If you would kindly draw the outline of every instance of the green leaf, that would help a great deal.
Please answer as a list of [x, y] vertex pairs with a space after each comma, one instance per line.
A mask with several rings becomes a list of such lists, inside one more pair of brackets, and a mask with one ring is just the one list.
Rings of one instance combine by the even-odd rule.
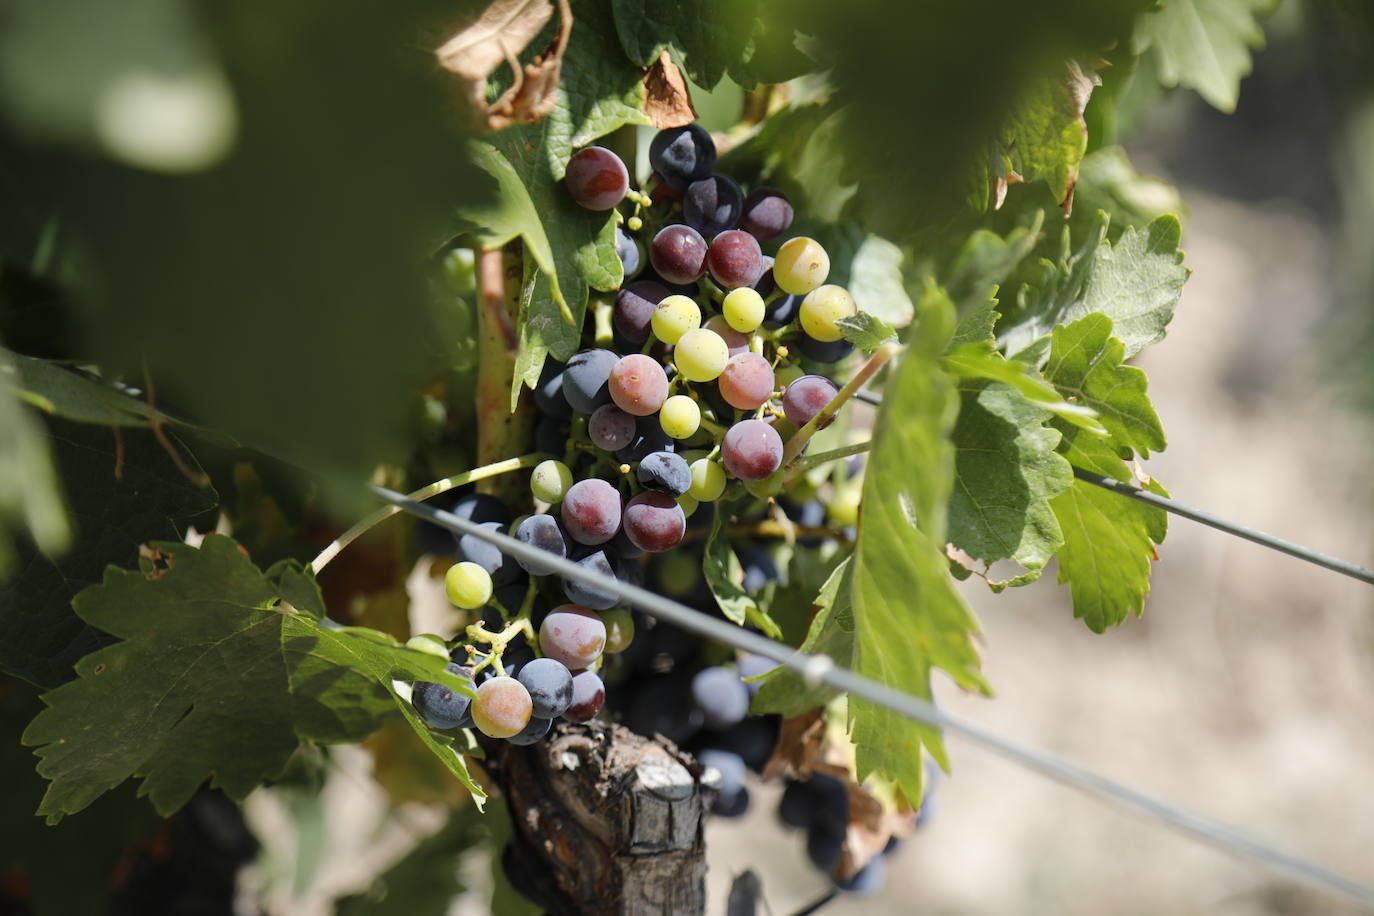
[[748, 625], [757, 627], [766, 635], [775, 639], [781, 637], [781, 630], [742, 586], [744, 575], [742, 567], [724, 532], [733, 513], [730, 506], [718, 503], [711, 533], [706, 543], [703, 560], [703, 571], [708, 585], [718, 605], [727, 618], [741, 626]]
[[972, 334], [972, 340], [990, 336], [990, 326], [986, 332], [975, 330], [983, 325], [972, 316], [981, 310], [985, 317], [997, 303], [993, 295], [1006, 278], [1037, 245], [1045, 216], [1044, 211], [1037, 209], [1029, 225], [1012, 229], [1005, 237], [987, 229], [974, 230], [952, 261], [945, 286], [963, 318], [955, 335], [956, 342], [964, 340], [966, 334]]
[[662, 50], [671, 46], [680, 53], [684, 67], [693, 81], [708, 91], [713, 89], [727, 71], [741, 76], [748, 73], [747, 63], [754, 49], [750, 40], [757, 28], [759, 0], [613, 0], [615, 28], [625, 53], [642, 68], [652, 64]]
[[904, 256], [899, 248], [891, 242], [876, 235], [867, 235], [855, 253], [850, 266], [847, 288], [862, 311], [887, 325], [895, 327], [903, 327], [910, 323], [914, 313], [914, 307], [907, 293], [903, 275]]
[[1095, 76], [1085, 74], [1077, 62], [1069, 62], [1064, 72], [1048, 75], [1034, 80], [1003, 124], [999, 138], [1003, 168], [997, 171], [1001, 176], [1012, 170], [1026, 181], [1045, 180], [1056, 203], [1066, 207], [1070, 204], [1080, 165], [1087, 147], [1088, 134], [1083, 112], [1093, 88], [1098, 82]]
[[458, 896], [466, 889], [460, 867], [463, 854], [486, 839], [483, 821], [473, 807], [453, 811], [438, 831], [422, 840], [392, 867], [376, 878], [365, 893], [342, 898], [336, 902], [335, 912], [343, 916], [444, 916]]
[[1014, 387], [980, 379], [960, 382], [961, 409], [952, 436], [956, 452], [956, 480], [949, 502], [949, 541], [969, 555], [990, 565], [997, 560], [1012, 559], [1027, 571], [1007, 582], [989, 582], [996, 588], [1026, 584], [1038, 579], [1046, 564], [1064, 540], [1049, 501], [1073, 483], [1072, 467], [1055, 450], [1061, 439], [1059, 431], [1043, 425], [1051, 415], [1025, 399]]
[[989, 339], [978, 343], [963, 343], [944, 356], [944, 367], [954, 376], [967, 379], [985, 379], [1003, 383], [1017, 390], [1024, 398], [1040, 408], [1054, 414], [1079, 427], [1099, 435], [1107, 435], [1107, 430], [1097, 418], [1095, 410], [1090, 406], [1068, 402], [1029, 365], [1015, 360], [1008, 360], [995, 350], [995, 343]]
[[845, 338], [860, 349], [870, 353], [875, 351], [885, 343], [897, 341], [896, 331], [883, 321], [864, 311], [859, 311], [855, 315], [840, 319], [837, 323]]
[[[853, 608], [851, 603], [852, 589], [850, 562], [847, 558], [833, 570], [812, 603], [813, 616], [805, 639], [798, 651], [811, 655], [825, 655], [841, 668], [853, 668], [855, 648], [855, 629]], [[795, 671], [780, 667], [772, 670], [760, 684], [760, 688], [751, 706], [754, 713], [777, 713], [787, 717], [795, 716], [827, 703], [839, 692], [835, 689], [821, 684], [812, 684]]]
[[[943, 668], [961, 687], [987, 692], [972, 639], [978, 625], [954, 588], [945, 560], [946, 514], [955, 478], [954, 450], [949, 438], [956, 420], [958, 397], [939, 360], [954, 326], [954, 305], [938, 287], [928, 286], [921, 300], [909, 347], [887, 384], [875, 427], [874, 444], [866, 470], [858, 539], [853, 565], [853, 594], [858, 671], [887, 685], [928, 699], [931, 668]], [[920, 799], [923, 777], [921, 751], [922, 744], [943, 764], [946, 760], [939, 732], [855, 698], [851, 710], [859, 776], [880, 770], [898, 784], [909, 799]]]
[[[1129, 614], [1142, 615], [1156, 543], [1162, 543], [1168, 521], [1163, 511], [1076, 479], [1071, 487], [1050, 501], [1064, 536], [1064, 544], [1058, 552], [1059, 582], [1070, 585], [1074, 614], [1096, 633], [1123, 622]], [[1107, 442], [1061, 426], [1064, 436], [1061, 452], [1075, 466], [1121, 480], [1129, 480], [1130, 472]], [[1157, 484], [1150, 489], [1163, 492]]]
[[[43, 695], [46, 706], [25, 731], [24, 744], [38, 746], [39, 772], [51, 782], [38, 811], [52, 823], [81, 810], [132, 775], [143, 778], [140, 790], [163, 815], [180, 808], [207, 778], [237, 801], [280, 772], [303, 739], [335, 740], [359, 734], [356, 713], [329, 704], [364, 702], [364, 716], [383, 713], [374, 688], [367, 696], [356, 686], [367, 677], [392, 694], [394, 704], [416, 725], [415, 712], [393, 695], [392, 678], [434, 680], [462, 690], [462, 682], [445, 672], [445, 660], [406, 649], [384, 634], [334, 626], [314, 615], [320, 601], [305, 588], [302, 572], [279, 566], [270, 576], [258, 571], [230, 538], [210, 534], [199, 550], [180, 543], [156, 543], [160, 563], [144, 558], [136, 572], [107, 568], [103, 583], [83, 591], [73, 603], [82, 620], [120, 640], [83, 658], [76, 666], [79, 678]], [[286, 594], [306, 595], [309, 609], [296, 608]], [[460, 758], [449, 765], [461, 779], [467, 775]]]
[[[112, 429], [69, 422], [53, 417], [37, 424], [43, 452], [50, 452], [67, 491], [75, 537], [68, 551], [51, 558], [26, 541], [17, 548], [20, 562], [17, 574], [0, 593], [0, 669], [49, 688], [71, 679], [77, 659], [107, 643], [107, 637], [74, 614], [70, 600], [84, 587], [99, 582], [105, 565], [111, 561], [133, 565], [141, 542], [182, 537], [172, 519], [183, 519], [215, 507], [218, 497], [213, 490], [199, 488], [186, 478], [149, 432], [129, 428], [121, 432], [122, 446]], [[195, 468], [195, 459], [183, 453], [183, 457]]]
[[1053, 329], [1050, 357], [1045, 367], [1045, 377], [1065, 396], [1096, 411], [1116, 446], [1129, 449], [1142, 457], [1165, 448], [1166, 440], [1161, 423], [1146, 393], [1147, 379], [1143, 370], [1123, 365], [1124, 344], [1112, 335], [1112, 320], [1104, 314], [1091, 314], [1070, 324]]
[[1137, 54], [1150, 54], [1161, 86], [1184, 86], [1197, 91], [1209, 104], [1226, 113], [1234, 112], [1238, 99], [1240, 81], [1252, 71], [1251, 51], [1263, 48], [1264, 35], [1256, 17], [1275, 7], [1275, 0], [1167, 0], [1139, 17], [1133, 40], [1133, 51]]
[[[25, 541], [13, 544], [8, 529], [12, 527], [27, 535], [45, 553], [57, 553], [67, 549], [71, 540], [71, 532], [42, 424], [22, 406], [10, 390], [0, 388], [0, 456], [0, 582], [9, 577], [24, 552]], [[5, 607], [19, 598], [8, 590], [0, 593], [0, 629], [5, 626]], [[14, 372], [6, 351], [0, 350], [0, 379]], [[6, 667], [7, 640], [0, 640], [0, 667]]]
[[551, 277], [525, 261], [525, 278], [521, 291], [516, 322], [519, 329], [519, 346], [512, 378], [510, 409], [514, 413], [522, 387], [535, 388], [546, 360], [551, 353], [558, 359], [565, 361], [578, 349], [581, 336], [581, 325], [570, 325], [563, 319], [551, 297]]
[[[494, 201], [460, 208], [453, 232], [473, 234], [484, 248], [497, 248], [518, 237], [524, 240], [526, 252], [549, 278], [549, 296], [531, 299], [529, 320], [542, 322], [540, 336], [557, 359], [571, 357], [587, 302], [588, 286], [601, 290], [614, 290], [622, 282], [622, 266], [615, 252], [615, 214], [590, 211], [576, 204], [561, 185], [567, 162], [576, 149], [624, 125], [649, 123], [641, 110], [644, 94], [641, 71], [626, 61], [612, 33], [608, 13], [600, 3], [574, 3], [574, 27], [563, 62], [555, 109], [536, 125], [514, 126], [472, 143], [473, 161], [496, 182], [497, 193]], [[574, 333], [554, 338], [549, 329], [555, 321], [564, 321]]]
[[148, 425], [148, 409], [145, 403], [88, 375], [66, 369], [46, 360], [34, 358], [0, 349], [0, 379], [7, 379], [20, 398], [42, 411], [76, 421], [112, 426], [144, 427]]

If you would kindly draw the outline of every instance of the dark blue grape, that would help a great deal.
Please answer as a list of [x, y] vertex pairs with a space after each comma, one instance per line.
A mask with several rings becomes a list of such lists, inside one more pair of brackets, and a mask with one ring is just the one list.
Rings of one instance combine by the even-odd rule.
[[636, 418], [636, 435], [629, 445], [615, 453], [617, 459], [623, 463], [632, 463], [641, 460], [653, 452], [668, 451], [675, 451], [676, 446], [674, 440], [664, 432], [658, 417], [654, 416]]
[[624, 718], [625, 726], [636, 733], [648, 737], [662, 735], [680, 746], [691, 739], [701, 728], [703, 717], [692, 701], [687, 683], [679, 677], [654, 677], [632, 693]]
[[[445, 729], [460, 727], [469, 711], [471, 698], [438, 683], [421, 681], [414, 684], [412, 690], [412, 704], [423, 719], [434, 728]], [[446, 668], [450, 673], [464, 677], [466, 672], [459, 664], [451, 662]]]
[[636, 348], [641, 347], [650, 335], [652, 313], [656, 306], [671, 293], [663, 284], [650, 280], [641, 280], [625, 286], [616, 296], [613, 314], [613, 326], [616, 332]]
[[713, 382], [697, 386], [697, 389], [715, 417], [717, 423], [728, 426], [736, 422], [737, 414], [736, 408], [729, 404], [720, 392], [717, 383]]
[[798, 336], [797, 343], [797, 348], [803, 356], [814, 361], [824, 363], [835, 363], [847, 356], [853, 351], [853, 344], [843, 338], [832, 342], [821, 342], [803, 333]]
[[532, 716], [523, 730], [505, 740], [516, 746], [529, 746], [539, 741], [551, 730], [552, 719]]
[[651, 166], [672, 189], [684, 190], [694, 181], [708, 177], [714, 169], [716, 158], [716, 150], [714, 142], [706, 130], [694, 123], [685, 126], [661, 130], [651, 142], [649, 156]]
[[691, 470], [684, 458], [674, 452], [660, 451], [649, 454], [641, 459], [636, 475], [639, 483], [644, 487], [666, 493], [674, 497], [680, 496], [691, 487]]
[[[631, 541], [622, 527], [608, 545], [623, 559], [634, 559], [644, 555], [645, 551], [640, 548]], [[635, 564], [623, 564], [628, 567]]]
[[[580, 606], [596, 610], [603, 610], [614, 606], [619, 600], [617, 593], [602, 587], [571, 580], [562, 580], [563, 590], [569, 601]], [[596, 549], [589, 554], [582, 556], [576, 560], [579, 566], [614, 577], [615, 571], [605, 551], [601, 549]]]
[[729, 819], [733, 819], [741, 817], [748, 812], [750, 805], [750, 794], [747, 787], [741, 787], [739, 791], [726, 801], [718, 797], [712, 808], [712, 814]]
[[717, 174], [694, 182], [686, 188], [683, 203], [683, 211], [685, 222], [697, 230], [708, 240], [720, 233], [737, 227], [744, 207], [744, 195], [738, 184], [728, 176]]
[[835, 885], [841, 890], [863, 896], [875, 894], [882, 890], [885, 884], [887, 876], [887, 863], [885, 858], [881, 855], [873, 858], [866, 865], [850, 878], [836, 880]]
[[844, 783], [836, 777], [826, 773], [816, 772], [809, 782], [813, 803], [812, 823], [829, 833], [843, 835], [849, 823], [849, 806], [848, 791]]
[[[491, 576], [494, 585], [502, 585], [514, 583], [521, 578], [523, 574], [520, 566], [513, 558], [503, 552], [497, 547], [472, 535], [461, 535], [458, 539], [456, 557], [459, 562], [473, 562], [485, 569]], [[508, 523], [486, 522], [480, 526], [489, 531], [504, 534]]]
[[[765, 310], [764, 327], [770, 330], [776, 330], [794, 322], [797, 318], [803, 296], [795, 295], [784, 295], [767, 304]], [[812, 343], [820, 343], [813, 340]]]
[[511, 512], [500, 499], [485, 493], [471, 492], [460, 497], [450, 511], [458, 517], [479, 524], [494, 522], [506, 525], [512, 521]]
[[[521, 542], [538, 548], [560, 558], [567, 556], [567, 546], [564, 534], [556, 519], [547, 513], [528, 516], [517, 528], [514, 535]], [[535, 575], [548, 575], [552, 570], [547, 564], [516, 559], [520, 566], [528, 572]]]
[[747, 593], [754, 595], [762, 591], [768, 583], [779, 580], [779, 572], [771, 552], [756, 545], [745, 545], [736, 551], [744, 572], [743, 588]]
[[533, 396], [537, 409], [546, 417], [565, 420], [571, 417], [573, 411], [562, 392], [562, 372], [565, 364], [547, 358], [541, 370], [540, 377], [533, 391]]
[[816, 868], [827, 875], [833, 872], [838, 864], [842, 849], [844, 837], [843, 833], [836, 833], [813, 826], [808, 830], [806, 846], [808, 858]]
[[568, 443], [568, 424], [564, 421], [546, 416], [540, 416], [536, 423], [534, 435], [535, 448], [539, 451], [556, 456], [563, 455]]
[[740, 756], [748, 767], [757, 772], [761, 772], [771, 757], [775, 748], [778, 734], [778, 723], [775, 716], [750, 716], [726, 730], [712, 733], [709, 738], [710, 746], [730, 751]]
[[637, 242], [621, 228], [616, 227], [616, 252], [622, 264], [625, 282], [632, 279], [640, 272], [642, 264], [642, 254]]
[[743, 203], [741, 219], [742, 227], [761, 241], [769, 240], [779, 235], [790, 227], [793, 217], [793, 208], [788, 200], [781, 192], [765, 187], [759, 187], [750, 193]]
[[523, 637], [519, 636], [507, 644], [501, 658], [503, 666], [508, 676], [515, 677], [527, 665], [536, 660], [535, 654]]
[[540, 658], [523, 665], [516, 678], [530, 692], [534, 716], [551, 719], [563, 714], [572, 701], [572, 674], [562, 663], [549, 658]]
[[805, 830], [810, 824], [812, 819], [814, 798], [807, 781], [788, 780], [778, 806], [779, 819], [788, 826]]
[[715, 729], [725, 729], [739, 722], [747, 715], [749, 704], [749, 693], [734, 670], [718, 666], [704, 669], [694, 676], [691, 687], [691, 694], [698, 707], [702, 710], [706, 726]]
[[[771, 671], [777, 667], [777, 663], [762, 656], [742, 652], [737, 662], [737, 669], [741, 679], [756, 677]], [[763, 683], [745, 681], [745, 685], [751, 696], [756, 695]], [[771, 562], [771, 555], [768, 556]]]
[[611, 370], [619, 360], [619, 356], [611, 351], [602, 349], [592, 349], [577, 353], [568, 362], [562, 373], [562, 391], [572, 409], [581, 413], [590, 414], [600, 405], [612, 403], [608, 383]]
[[776, 283], [772, 271], [774, 260], [773, 256], [763, 255], [764, 271], [758, 280], [753, 284], [753, 288], [766, 300], [772, 295], [776, 288]]
[[[702, 766], [716, 769], [721, 775], [720, 789], [712, 807], [713, 813], [731, 817], [740, 816], [748, 806], [745, 783], [746, 769], [744, 762], [738, 755], [728, 751], [711, 748], [700, 752], [696, 757]], [[741, 807], [741, 795], [745, 801]]]

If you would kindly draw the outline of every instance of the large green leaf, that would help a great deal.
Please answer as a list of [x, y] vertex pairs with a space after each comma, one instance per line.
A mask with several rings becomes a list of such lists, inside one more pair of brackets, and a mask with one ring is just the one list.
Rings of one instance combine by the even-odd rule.
[[1107, 431], [1091, 406], [1069, 402], [1032, 367], [1017, 360], [1008, 360], [996, 351], [994, 341], [990, 338], [979, 342], [963, 343], [949, 351], [944, 358], [944, 367], [954, 376], [970, 379], [984, 379], [1003, 383], [1015, 389], [1029, 402], [1095, 434], [1106, 435]]
[[[158, 561], [142, 558], [139, 571], [107, 569], [103, 583], [83, 591], [73, 603], [82, 620], [120, 640], [81, 659], [76, 666], [79, 678], [43, 695], [46, 706], [25, 731], [24, 744], [38, 746], [39, 772], [51, 782], [38, 810], [52, 823], [79, 811], [132, 775], [142, 778], [141, 790], [164, 815], [181, 807], [207, 778], [237, 801], [281, 771], [302, 740], [355, 738], [362, 729], [353, 709], [338, 711], [336, 704], [355, 705], [374, 718], [390, 710], [381, 700], [395, 678], [435, 680], [462, 690], [462, 683], [446, 672], [444, 659], [406, 649], [382, 633], [340, 628], [314, 615], [321, 604], [308, 576], [288, 565], [264, 575], [229, 538], [210, 534], [200, 550], [178, 543], [157, 543]], [[470, 784], [461, 759], [449, 759], [456, 776]], [[408, 705], [393, 699], [410, 720], [414, 715]]]
[[[792, 49], [792, 67], [779, 59], [792, 45], [792, 28], [785, 18], [792, 11], [782, 4], [770, 1], [765, 16], [761, 8], [767, 0], [613, 0], [616, 31], [626, 54], [640, 66], [649, 66], [665, 48], [676, 49], [692, 81], [710, 91], [728, 71], [736, 81], [750, 87], [756, 78], [765, 77], [779, 82], [803, 72], [795, 66], [810, 62]], [[767, 34], [771, 41], [757, 40]]]
[[20, 398], [44, 412], [83, 422], [112, 426], [148, 426], [149, 412], [147, 404], [88, 375], [59, 366], [49, 361], [0, 350], [0, 380], [8, 380]]
[[[949, 439], [957, 416], [958, 396], [939, 360], [954, 327], [954, 304], [935, 286], [924, 293], [909, 346], [887, 384], [875, 429], [874, 442], [865, 477], [858, 541], [853, 563], [853, 595], [858, 671], [891, 686], [925, 698], [931, 697], [931, 668], [942, 668], [963, 688], [987, 691], [972, 638], [978, 625], [954, 588], [945, 559], [946, 515], [955, 476], [954, 451]], [[859, 776], [882, 770], [913, 800], [920, 798], [923, 778], [921, 747], [926, 746], [943, 764], [946, 756], [937, 730], [913, 722], [873, 704], [855, 699], [851, 706]]]
[[1066, 206], [1070, 203], [1088, 138], [1083, 112], [1095, 82], [1077, 63], [1068, 63], [1064, 71], [1039, 78], [1031, 83], [1017, 105], [1003, 123], [999, 142], [1005, 166], [1026, 181], [1044, 180], [1056, 202]]
[[997, 560], [1012, 559], [1027, 571], [1008, 582], [990, 582], [996, 587], [1026, 584], [1035, 580], [1064, 540], [1049, 501], [1073, 483], [1072, 468], [1055, 450], [1061, 438], [1059, 431], [1044, 425], [1051, 415], [1025, 399], [1014, 387], [984, 380], [965, 380], [960, 382], [961, 411], [951, 436], [956, 450], [956, 478], [949, 505], [949, 541], [973, 558], [991, 564]]
[[[853, 668], [855, 649], [854, 614], [851, 601], [853, 588], [849, 560], [845, 560], [832, 571], [812, 603], [813, 617], [800, 651], [807, 654], [828, 656], [838, 667]], [[785, 716], [795, 716], [826, 703], [838, 692], [832, 687], [810, 682], [800, 674], [782, 667], [774, 668], [762, 683], [751, 707], [755, 713], [779, 713]]]
[[1149, 53], [1161, 84], [1170, 87], [1181, 85], [1195, 90], [1209, 103], [1223, 112], [1232, 113], [1237, 105], [1240, 81], [1252, 71], [1251, 52], [1264, 46], [1264, 34], [1256, 18], [1276, 6], [1275, 0], [1167, 0], [1140, 16], [1133, 40], [1133, 50], [1138, 54]]

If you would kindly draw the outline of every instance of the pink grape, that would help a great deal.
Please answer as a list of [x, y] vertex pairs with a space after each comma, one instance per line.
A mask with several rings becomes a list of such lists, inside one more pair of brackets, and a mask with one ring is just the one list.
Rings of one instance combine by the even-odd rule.
[[687, 284], [695, 282], [706, 273], [707, 244], [699, 232], [686, 225], [675, 224], [664, 227], [656, 234], [650, 246], [650, 261], [655, 271], [667, 282], [677, 284]]
[[553, 609], [545, 618], [539, 629], [539, 648], [543, 655], [563, 664], [571, 670], [584, 668], [593, 663], [603, 653], [606, 642], [606, 630], [604, 622], [595, 612], [575, 604], [564, 604]]
[[581, 150], [570, 159], [564, 178], [565, 184], [574, 200], [583, 207], [595, 211], [605, 211], [613, 208], [623, 200], [628, 189], [628, 172], [622, 160], [613, 152], [602, 147], [592, 146]]
[[685, 533], [686, 519], [682, 509], [672, 496], [652, 490], [646, 490], [631, 498], [626, 507], [624, 515], [624, 531], [632, 543], [641, 550], [648, 552], [660, 552], [668, 550], [680, 543]]
[[731, 357], [718, 380], [720, 393], [731, 406], [741, 410], [754, 410], [763, 405], [771, 396], [775, 382], [773, 369], [768, 360], [758, 354], [747, 352]]
[[780, 436], [770, 425], [760, 420], [748, 419], [735, 424], [728, 430], [721, 444], [721, 456], [725, 469], [734, 476], [744, 481], [755, 481], [765, 479], [780, 467], [783, 454], [783, 444]]
[[573, 484], [565, 494], [560, 509], [560, 516], [570, 536], [579, 543], [593, 545], [604, 543], [614, 537], [621, 524], [622, 501], [619, 491], [610, 483], [599, 478], [588, 478]]
[[590, 671], [581, 671], [574, 674], [572, 689], [573, 694], [572, 703], [563, 716], [567, 719], [579, 722], [586, 722], [594, 718], [601, 709], [605, 701], [604, 684], [597, 673]]
[[615, 451], [625, 447], [633, 439], [636, 429], [635, 418], [612, 403], [597, 408], [588, 420], [588, 435], [595, 446], [606, 451]]
[[631, 354], [620, 359], [610, 371], [609, 386], [612, 399], [620, 409], [633, 416], [648, 416], [657, 412], [668, 396], [668, 381], [662, 366], [658, 361], [649, 356], [641, 354]]
[[743, 230], [729, 230], [718, 234], [710, 244], [706, 259], [711, 275], [719, 284], [727, 289], [751, 286], [759, 280], [766, 268], [758, 240]]
[[[837, 393], [836, 387], [825, 377], [814, 375], [807, 375], [797, 379], [787, 386], [783, 394], [782, 403], [786, 419], [795, 426], [799, 428], [811, 421]], [[828, 426], [833, 421], [833, 417], [820, 427]]]
[[471, 713], [475, 724], [479, 731], [493, 738], [506, 738], [517, 734], [525, 728], [532, 716], [532, 700], [526, 687], [514, 678], [502, 676], [487, 679], [477, 688], [476, 697], [472, 702]]

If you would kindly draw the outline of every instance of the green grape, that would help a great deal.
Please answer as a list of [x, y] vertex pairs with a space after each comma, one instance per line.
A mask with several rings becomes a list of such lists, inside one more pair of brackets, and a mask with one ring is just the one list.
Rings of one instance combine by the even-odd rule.
[[690, 466], [692, 482], [687, 494], [699, 501], [712, 502], [719, 498], [723, 493], [727, 483], [727, 479], [724, 469], [719, 463], [705, 458], [694, 461]]
[[832, 497], [827, 506], [827, 514], [831, 523], [842, 527], [857, 524], [861, 499], [861, 486], [846, 486], [839, 489]]
[[651, 317], [651, 326], [654, 335], [667, 344], [676, 345], [683, 335], [701, 326], [702, 318], [700, 310], [696, 302], [684, 295], [671, 295], [664, 298], [656, 307]]
[[665, 433], [675, 439], [685, 439], [691, 437], [699, 429], [701, 416], [698, 404], [688, 395], [674, 395], [666, 400], [660, 409], [660, 424]]
[[445, 643], [439, 636], [432, 634], [420, 634], [411, 637], [405, 644], [407, 648], [447, 659], [449, 658], [449, 653]]
[[699, 501], [691, 495], [690, 491], [677, 497], [677, 501], [684, 514], [684, 516], [690, 518], [699, 505]]
[[830, 259], [824, 248], [816, 240], [806, 237], [796, 237], [783, 244], [776, 254], [773, 269], [773, 274], [776, 285], [785, 292], [794, 295], [805, 295], [824, 283], [830, 268]]
[[482, 566], [472, 562], [464, 561], [450, 567], [445, 576], [445, 587], [448, 598], [457, 607], [470, 610], [481, 608], [491, 600], [493, 587], [490, 575]]
[[841, 319], [852, 316], [858, 311], [855, 301], [847, 290], [837, 285], [823, 285], [806, 295], [801, 304], [799, 316], [802, 327], [806, 334], [818, 341], [833, 342], [843, 338], [843, 333], [836, 323]]
[[764, 300], [757, 291], [750, 287], [741, 287], [732, 290], [726, 295], [722, 303], [722, 312], [726, 321], [733, 329], [742, 333], [749, 333], [757, 329], [762, 323], [765, 312]]
[[676, 370], [686, 379], [693, 382], [708, 382], [717, 378], [724, 369], [729, 359], [728, 345], [720, 336], [710, 330], [698, 328], [684, 333], [675, 345], [673, 357]]
[[539, 463], [533, 470], [530, 483], [532, 493], [535, 499], [552, 504], [560, 502], [567, 491], [573, 484], [573, 476], [569, 467], [561, 461], [549, 459]]
[[606, 639], [603, 652], [610, 654], [618, 653], [629, 647], [634, 638], [634, 625], [633, 618], [629, 610], [622, 608], [612, 608], [599, 613], [606, 630]]

